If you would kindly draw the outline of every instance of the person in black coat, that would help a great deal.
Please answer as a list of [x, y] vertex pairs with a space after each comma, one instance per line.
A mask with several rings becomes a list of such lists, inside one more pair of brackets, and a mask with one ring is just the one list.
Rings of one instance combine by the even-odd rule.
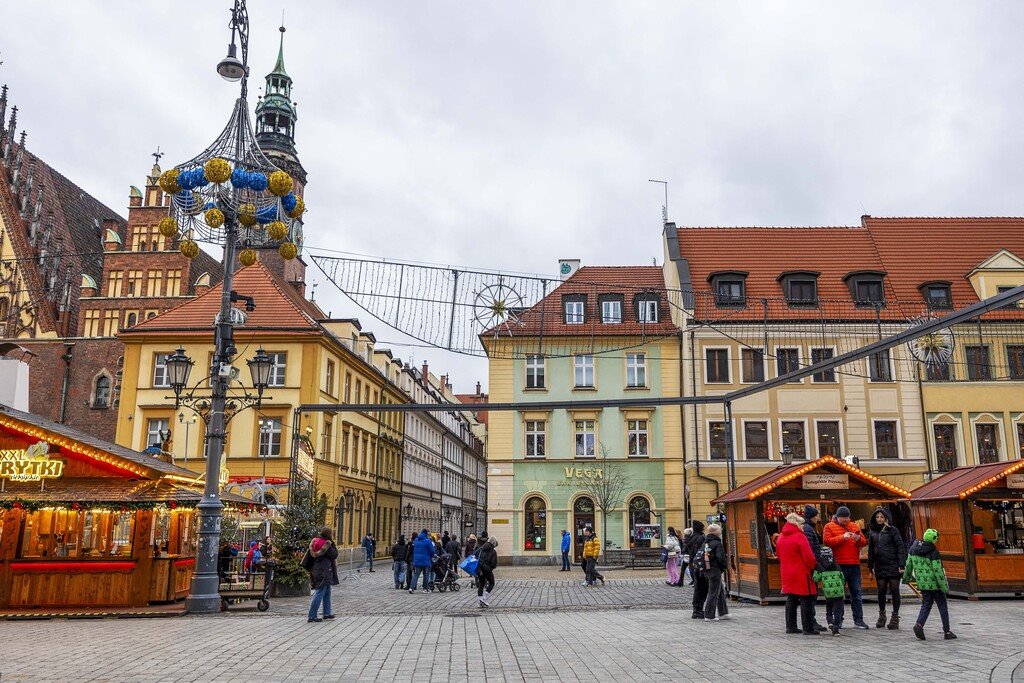
[[[332, 537], [334, 532], [329, 528], [325, 526], [311, 542], [308, 552], [313, 559], [313, 564], [309, 571], [313, 592], [308, 618], [308, 622], [321, 622], [325, 619], [335, 619], [331, 606], [331, 586], [339, 584], [337, 565], [338, 552]], [[324, 616], [322, 620], [316, 616], [322, 602]]]
[[497, 545], [496, 539], [488, 539], [480, 548], [478, 557], [479, 563], [477, 571], [478, 599], [480, 608], [490, 607], [488, 601], [495, 584], [494, 571], [498, 565], [497, 553], [495, 549]]
[[[809, 504], [804, 507], [804, 519], [803, 532], [809, 543], [816, 561], [820, 564], [821, 558], [821, 554], [822, 540], [815, 527], [814, 524], [819, 515], [819, 511], [817, 507]], [[817, 622], [813, 602], [811, 608], [811, 616], [814, 628], [819, 632], [823, 632], [828, 629]]]
[[413, 561], [414, 547], [412, 541], [410, 541], [406, 544], [405, 553], [405, 560], [406, 568], [404, 589], [409, 589], [411, 586], [413, 571]]
[[892, 614], [888, 623], [888, 630], [899, 629], [900, 590], [900, 581], [906, 565], [907, 551], [905, 543], [900, 533], [892, 523], [891, 515], [886, 508], [878, 507], [872, 515], [869, 526], [867, 568], [875, 578], [878, 594], [879, 616], [875, 627], [880, 628], [886, 625], [886, 602], [887, 594], [891, 594], [892, 604]]
[[694, 582], [694, 589], [692, 602], [693, 608], [692, 619], [705, 619], [704, 606], [708, 592], [708, 584], [703, 565], [703, 550], [705, 543], [704, 524], [697, 520], [693, 520], [691, 526], [693, 532], [684, 552], [690, 555], [691, 561], [690, 565], [692, 578]]
[[403, 587], [405, 582], [407, 545], [404, 534], [399, 536], [398, 540], [391, 550], [394, 585], [395, 589], [399, 589]]

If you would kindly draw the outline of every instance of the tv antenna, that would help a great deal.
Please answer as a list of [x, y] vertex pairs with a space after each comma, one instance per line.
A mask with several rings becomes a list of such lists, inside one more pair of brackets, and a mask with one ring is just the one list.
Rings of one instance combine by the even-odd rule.
[[665, 198], [662, 210], [663, 224], [668, 223], [668, 181], [659, 180], [653, 179], [649, 179], [648, 182], [662, 184], [664, 188], [664, 192]]

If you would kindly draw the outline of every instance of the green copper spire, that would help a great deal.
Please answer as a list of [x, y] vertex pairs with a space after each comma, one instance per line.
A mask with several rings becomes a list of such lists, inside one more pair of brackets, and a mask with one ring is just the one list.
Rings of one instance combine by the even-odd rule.
[[286, 29], [283, 25], [278, 28], [281, 34], [280, 39], [279, 52], [275, 66], [272, 73], [287, 76], [284, 64], [283, 47], [283, 40]]

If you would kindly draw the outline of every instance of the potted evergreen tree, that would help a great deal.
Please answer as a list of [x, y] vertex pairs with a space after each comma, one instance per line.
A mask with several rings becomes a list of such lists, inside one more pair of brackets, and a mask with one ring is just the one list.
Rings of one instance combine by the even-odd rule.
[[289, 496], [289, 504], [282, 515], [274, 524], [272, 557], [276, 563], [274, 579], [274, 593], [276, 597], [308, 596], [311, 592], [308, 572], [301, 567], [301, 560], [312, 539], [325, 523], [327, 504], [326, 496], [319, 493], [316, 482], [311, 483], [299, 482]]

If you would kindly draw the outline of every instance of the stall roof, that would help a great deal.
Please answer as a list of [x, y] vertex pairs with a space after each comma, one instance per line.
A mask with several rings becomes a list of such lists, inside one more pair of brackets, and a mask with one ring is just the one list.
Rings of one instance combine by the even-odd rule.
[[767, 472], [711, 501], [712, 504], [742, 502], [755, 499], [774, 489], [816, 469], [829, 465], [856, 478], [869, 485], [886, 490], [900, 498], [911, 498], [911, 493], [832, 456], [825, 456], [812, 461], [780, 466]]
[[991, 463], [982, 465], [959, 467], [915, 489], [912, 493], [913, 501], [960, 499], [965, 498], [980, 490], [997, 482], [1013, 472], [1024, 469], [1024, 458], [1012, 461]]
[[[173, 502], [185, 506], [194, 506], [201, 501], [203, 493], [194, 486], [176, 482], [130, 479], [111, 477], [96, 477], [69, 480], [60, 486], [41, 489], [38, 482], [7, 482], [0, 494], [0, 501], [23, 500], [38, 504], [57, 504], [80, 503], [84, 505], [103, 504], [115, 507], [119, 504], [152, 504]], [[252, 500], [243, 496], [226, 492], [221, 495], [222, 502], [229, 505], [259, 505]]]

